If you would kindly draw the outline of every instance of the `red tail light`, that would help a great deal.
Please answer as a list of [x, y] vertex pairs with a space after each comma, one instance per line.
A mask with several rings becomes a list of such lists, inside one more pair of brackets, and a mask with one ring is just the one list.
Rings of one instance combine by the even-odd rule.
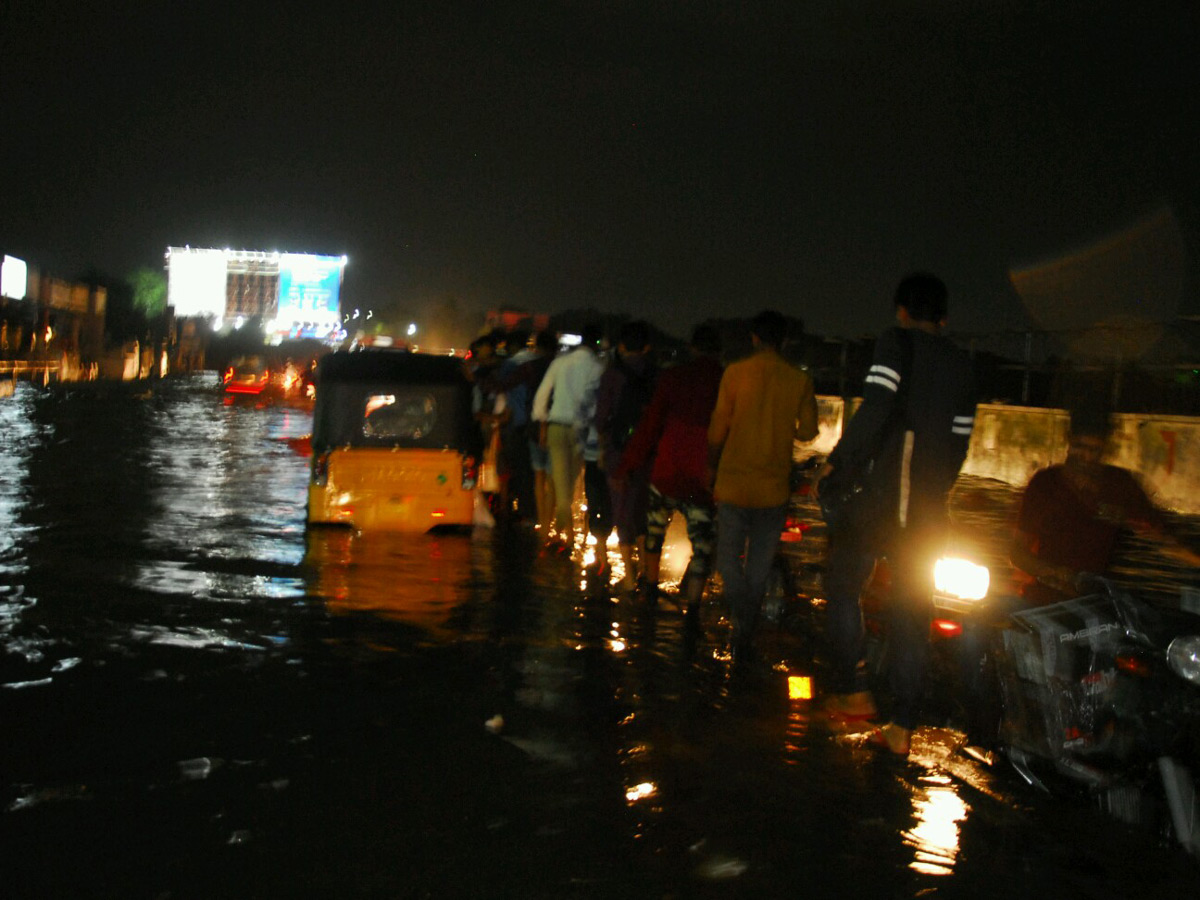
[[963, 628], [960, 622], [953, 620], [937, 618], [932, 621], [931, 626], [932, 636], [944, 638], [958, 636], [962, 634]]
[[803, 533], [808, 530], [811, 526], [792, 516], [788, 516], [785, 522], [785, 526], [780, 538], [783, 542], [797, 542], [803, 540]]
[[1149, 677], [1152, 673], [1151, 667], [1146, 660], [1136, 655], [1130, 654], [1121, 654], [1116, 657], [1115, 662], [1118, 669], [1125, 673], [1139, 677]]

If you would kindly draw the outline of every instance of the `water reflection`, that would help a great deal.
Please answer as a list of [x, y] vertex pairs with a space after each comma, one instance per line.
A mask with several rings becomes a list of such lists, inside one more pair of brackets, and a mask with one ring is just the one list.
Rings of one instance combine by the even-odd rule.
[[786, 726], [784, 734], [784, 760], [790, 765], [798, 765], [811, 748], [811, 714], [806, 704], [794, 703], [788, 712]]
[[910, 868], [921, 874], [942, 876], [952, 874], [958, 857], [961, 823], [965, 822], [970, 811], [958, 792], [958, 787], [948, 775], [929, 772], [921, 777], [918, 788], [913, 794], [912, 805], [916, 823], [903, 834], [904, 842], [915, 851]]
[[[153, 545], [177, 546], [183, 539], [206, 549], [207, 555], [291, 564], [298, 562], [297, 543], [304, 533], [307, 462], [288, 445], [288, 440], [311, 431], [311, 416], [286, 408], [259, 410], [241, 403], [226, 407], [213, 404], [214, 376], [198, 376], [167, 388], [171, 401], [161, 403], [147, 433], [146, 454], [157, 501], [147, 523], [146, 540]], [[198, 583], [194, 589], [205, 590], [210, 586]]]
[[35, 446], [34, 437], [35, 431], [31, 415], [33, 388], [22, 383], [17, 385], [14, 394], [0, 402], [0, 474], [0, 522], [6, 523], [0, 529], [0, 634], [9, 634], [21, 613], [34, 601], [25, 599], [21, 578], [27, 570], [27, 561], [23, 549], [29, 538], [30, 527], [24, 521], [25, 507], [28, 501], [29, 458]]
[[471, 537], [458, 534], [444, 535], [358, 534], [350, 529], [324, 528], [311, 530], [307, 535], [304, 567], [309, 576], [308, 593], [323, 602], [328, 611], [336, 615], [367, 614], [412, 625], [442, 639], [450, 639], [458, 632], [450, 626], [455, 612], [471, 598], [470, 579], [473, 563]]
[[653, 796], [657, 793], [657, 786], [651, 782], [643, 782], [627, 789], [625, 793], [626, 799], [630, 804], [632, 804]]

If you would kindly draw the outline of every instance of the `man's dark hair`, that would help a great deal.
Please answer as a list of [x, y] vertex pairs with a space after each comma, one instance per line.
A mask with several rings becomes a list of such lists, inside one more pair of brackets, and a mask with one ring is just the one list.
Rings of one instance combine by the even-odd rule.
[[618, 342], [631, 352], [637, 353], [647, 348], [650, 343], [650, 328], [647, 322], [640, 320], [635, 320], [623, 324], [619, 331]]
[[1107, 437], [1111, 429], [1112, 417], [1115, 410], [1112, 401], [1112, 386], [1110, 374], [1105, 372], [1095, 373], [1080, 373], [1066, 380], [1061, 389], [1064, 409], [1068, 412], [1070, 423], [1070, 434], [1077, 436]]
[[581, 346], [596, 349], [599, 345], [604, 336], [602, 326], [597, 323], [589, 323], [584, 325], [581, 331]]
[[787, 333], [787, 322], [785, 317], [780, 313], [774, 310], [763, 310], [751, 320], [750, 331], [763, 343], [775, 349], [781, 349]]
[[1072, 436], [1087, 436], [1107, 438], [1111, 430], [1111, 415], [1100, 405], [1081, 405], [1069, 411], [1070, 417], [1069, 431]]
[[525, 328], [519, 328], [511, 331], [505, 336], [505, 347], [507, 355], [511, 356], [527, 347], [531, 334], [530, 330]]
[[905, 277], [897, 287], [894, 300], [895, 306], [905, 308], [912, 319], [922, 322], [939, 323], [946, 318], [948, 307], [947, 303], [948, 293], [946, 286], [940, 279], [930, 273], [918, 272]]
[[537, 349], [546, 353], [553, 353], [557, 351], [558, 347], [558, 340], [554, 333], [548, 330], [543, 330], [536, 333], [534, 340], [534, 344]]
[[692, 333], [690, 344], [697, 352], [706, 355], [718, 355], [721, 350], [721, 340], [720, 335], [716, 328], [708, 324], [702, 324], [695, 327]]
[[493, 333], [487, 333], [476, 338], [470, 343], [469, 348], [473, 351], [485, 345], [490, 347], [494, 350], [497, 344], [496, 338]]

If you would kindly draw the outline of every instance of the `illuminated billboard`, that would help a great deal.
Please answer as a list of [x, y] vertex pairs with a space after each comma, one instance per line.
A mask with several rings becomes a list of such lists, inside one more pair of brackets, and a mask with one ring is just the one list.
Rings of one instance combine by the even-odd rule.
[[28, 271], [26, 261], [15, 257], [5, 255], [0, 270], [0, 296], [18, 300], [22, 300], [26, 298]]
[[169, 247], [166, 255], [168, 274], [168, 304], [173, 307], [177, 317], [209, 317], [221, 322], [260, 317], [269, 332], [321, 337], [340, 328], [340, 287], [346, 258], [322, 255]]
[[224, 317], [226, 304], [226, 260], [224, 251], [183, 248], [169, 248], [167, 252], [168, 286], [168, 304], [173, 307], [177, 317], [214, 317], [219, 319]]
[[281, 325], [285, 323], [298, 324], [307, 323], [335, 328], [340, 324], [339, 296], [344, 258], [286, 253], [280, 256], [277, 320]]

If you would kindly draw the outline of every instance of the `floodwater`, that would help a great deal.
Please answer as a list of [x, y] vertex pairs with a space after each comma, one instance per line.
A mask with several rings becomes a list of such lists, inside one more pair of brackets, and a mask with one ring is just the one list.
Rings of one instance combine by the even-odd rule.
[[[212, 380], [197, 376], [138, 393], [123, 386], [47, 391], [24, 384], [0, 405], [0, 839], [6, 897], [579, 897], [1010, 896], [1045, 893], [1064, 898], [1145, 896], [1200, 886], [1197, 867], [1180, 853], [1077, 802], [1038, 794], [1008, 770], [984, 768], [956, 751], [963, 735], [933, 720], [906, 764], [823, 729], [812, 701], [788, 698], [789, 676], [814, 675], [816, 637], [785, 614], [764, 633], [765, 668], [747, 679], [731, 671], [718, 596], [708, 601], [702, 634], [689, 638], [673, 605], [650, 614], [584, 573], [578, 561], [540, 556], [531, 534], [480, 528], [472, 534], [364, 539], [337, 530], [305, 534], [306, 461], [287, 441], [310, 431], [304, 410], [223, 403]], [[1015, 491], [994, 482], [964, 484], [956, 505], [980, 552], [999, 566]], [[819, 592], [820, 524], [787, 549], [804, 592]], [[1173, 576], [1148, 550], [1133, 547], [1127, 569], [1168, 586]]]

